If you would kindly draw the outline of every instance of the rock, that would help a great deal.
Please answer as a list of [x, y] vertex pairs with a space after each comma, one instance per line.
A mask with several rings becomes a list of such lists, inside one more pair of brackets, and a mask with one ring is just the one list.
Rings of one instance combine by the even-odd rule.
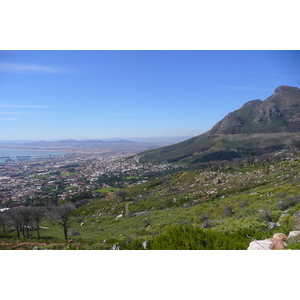
[[[285, 216], [289, 216], [291, 214], [284, 212], [286, 213], [282, 213], [280, 216], [280, 218], [284, 217]], [[279, 202], [280, 202], [280, 201], [279, 200]]]
[[269, 229], [271, 230], [277, 227], [280, 227], [280, 223], [278, 221], [277, 223], [273, 222], [268, 222]]
[[250, 244], [247, 250], [272, 250], [271, 247], [273, 243], [273, 242], [268, 239], [266, 240], [257, 240], [250, 242]]
[[296, 230], [300, 230], [300, 210], [296, 212], [296, 214], [295, 212], [293, 216], [295, 216], [294, 223], [295, 221], [295, 228]]
[[296, 239], [297, 241], [299, 240], [300, 242], [300, 231], [291, 231], [288, 236], [287, 238], [290, 243], [291, 240], [295, 241]]
[[296, 212], [295, 211], [294, 216], [295, 216], [300, 218], [300, 210]]
[[218, 178], [213, 180], [213, 184], [216, 185], [221, 183], [221, 179]]
[[115, 244], [114, 244], [112, 248], [109, 250], [120, 250], [120, 249], [119, 245]]
[[32, 250], [40, 250], [38, 246], [34, 246]]
[[116, 220], [122, 217], [124, 215], [122, 214], [118, 215], [115, 219]]
[[142, 244], [143, 248], [146, 250], [148, 246], [148, 241], [144, 241]]
[[214, 190], [211, 191], [207, 193], [209, 194], [207, 195], [211, 196], [216, 195], [216, 191]]

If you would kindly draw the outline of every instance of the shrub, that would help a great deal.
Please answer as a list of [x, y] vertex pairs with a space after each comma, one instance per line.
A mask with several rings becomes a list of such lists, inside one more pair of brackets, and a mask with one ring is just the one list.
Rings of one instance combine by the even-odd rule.
[[281, 198], [285, 198], [287, 194], [286, 192], [283, 192], [279, 194], [278, 197]]
[[242, 208], [248, 206], [249, 205], [249, 201], [247, 200], [243, 200], [240, 204], [239, 206]]
[[296, 206], [294, 205], [298, 204], [300, 197], [300, 196], [297, 196], [289, 198], [286, 200], [289, 206], [289, 207]]
[[137, 238], [139, 239], [135, 239], [125, 242], [121, 242], [120, 244], [120, 248], [124, 250], [144, 250], [143, 243], [145, 240], [146, 239]]
[[[225, 234], [225, 233], [208, 230], [200, 228], [194, 228], [191, 226], [183, 225], [185, 226], [175, 226], [169, 227], [165, 233], [161, 234], [153, 239], [150, 244], [150, 249], [153, 250], [238, 250], [247, 249], [250, 241], [247, 235], [247, 231], [243, 230], [233, 233]], [[253, 235], [254, 232], [248, 232]]]
[[277, 204], [277, 208], [280, 210], [285, 210], [290, 207], [294, 206], [299, 203], [300, 196], [294, 196], [296, 197], [291, 197], [285, 200], [280, 200]]
[[81, 234], [73, 229], [70, 229], [69, 234], [71, 236], [76, 236]]
[[271, 211], [267, 210], [263, 210], [260, 215], [259, 218], [260, 222], [267, 221], [267, 222], [271, 222], [272, 220], [272, 216]]
[[288, 243], [287, 249], [291, 249], [298, 250], [300, 249], [300, 242], [293, 242], [289, 244]]
[[203, 228], [207, 228], [210, 227], [211, 220], [210, 222], [209, 218], [209, 214], [207, 213], [205, 214], [204, 214], [199, 217], [199, 221], [202, 222], [202, 226]]
[[109, 246], [102, 243], [93, 243], [90, 247], [89, 245], [89, 249], [92, 250], [109, 250], [110, 248]]
[[284, 210], [287, 208], [285, 202], [281, 200], [277, 203], [277, 207], [278, 209], [283, 211]]
[[229, 217], [233, 215], [234, 213], [232, 210], [232, 206], [230, 205], [226, 205], [224, 209], [224, 215], [227, 217]]

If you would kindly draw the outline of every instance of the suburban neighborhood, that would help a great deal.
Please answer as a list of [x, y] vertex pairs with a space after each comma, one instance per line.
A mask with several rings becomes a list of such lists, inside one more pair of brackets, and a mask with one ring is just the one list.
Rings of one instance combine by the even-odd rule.
[[[109, 192], [110, 186], [112, 192], [117, 185], [128, 186], [147, 181], [148, 176], [167, 171], [179, 169], [181, 166], [174, 164], [162, 164], [140, 163], [138, 157], [133, 153], [112, 153], [107, 150], [84, 149], [65, 154], [58, 156], [36, 158], [35, 160], [21, 161], [16, 161], [8, 159], [4, 162], [0, 163], [0, 209], [30, 205], [38, 205], [57, 204], [62, 200], [82, 194], [86, 197], [100, 196], [102, 192]], [[117, 179], [112, 183], [111, 179]], [[55, 203], [48, 203], [49, 200]]]

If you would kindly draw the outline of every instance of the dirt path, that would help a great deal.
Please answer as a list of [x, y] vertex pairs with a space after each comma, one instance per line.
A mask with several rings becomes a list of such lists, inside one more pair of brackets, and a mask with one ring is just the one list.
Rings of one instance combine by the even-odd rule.
[[188, 172], [184, 172], [184, 173], [169, 185], [169, 187], [166, 188], [159, 193], [161, 193], [165, 192], [168, 188], [169, 190], [171, 185], [172, 185], [176, 182]]

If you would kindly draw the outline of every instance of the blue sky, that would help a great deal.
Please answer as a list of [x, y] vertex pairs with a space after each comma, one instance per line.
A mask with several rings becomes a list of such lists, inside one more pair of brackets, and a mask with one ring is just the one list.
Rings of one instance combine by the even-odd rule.
[[265, 99], [273, 93], [274, 89], [280, 85], [300, 86], [300, 51], [206, 51], [202, 50], [196, 51], [137, 51], [29, 51], [0, 51], [0, 140], [20, 140], [79, 139], [84, 138], [95, 139], [121, 137], [184, 136], [200, 134], [208, 130], [228, 113], [241, 107], [245, 102], [255, 99]]

